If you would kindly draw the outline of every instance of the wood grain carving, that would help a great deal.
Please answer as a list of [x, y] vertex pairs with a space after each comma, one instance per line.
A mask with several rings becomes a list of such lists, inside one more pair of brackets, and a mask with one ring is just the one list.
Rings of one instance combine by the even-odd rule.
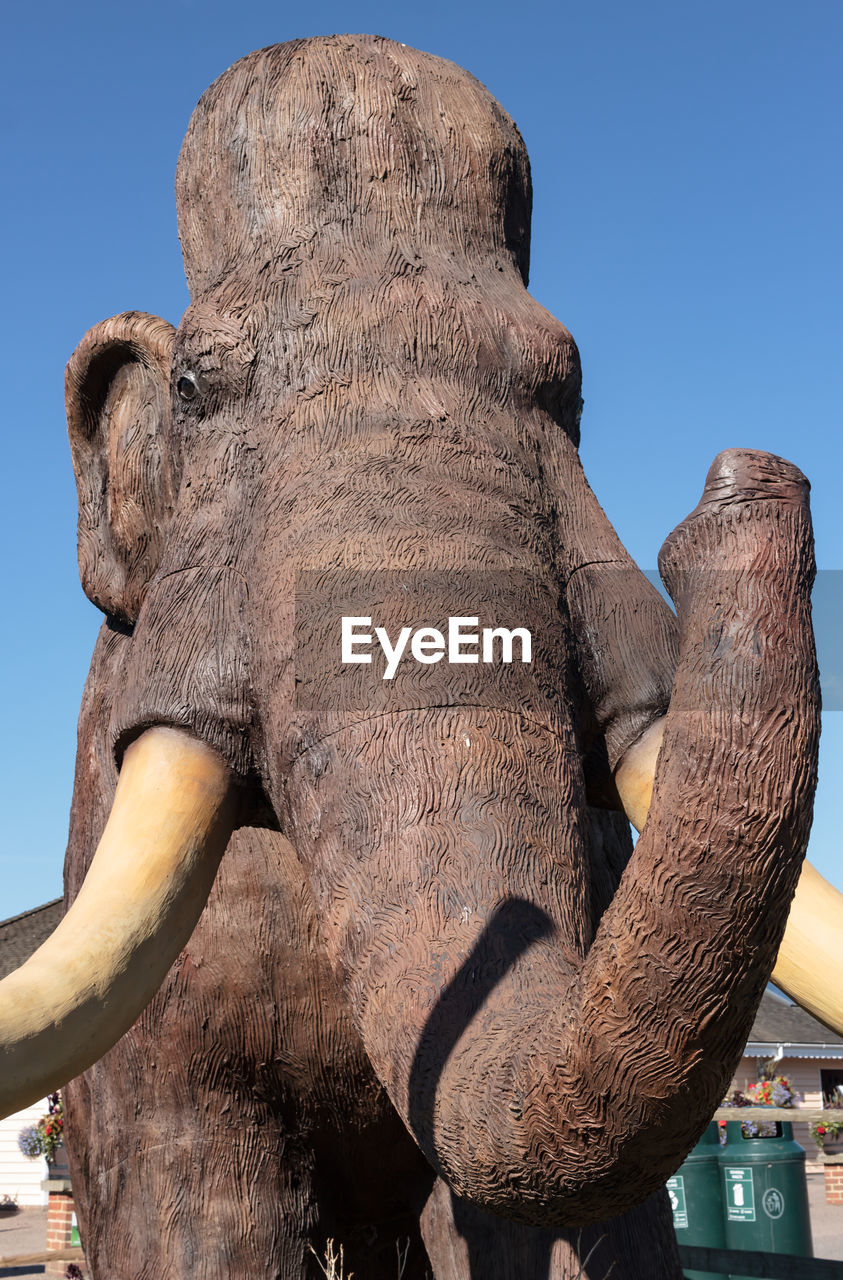
[[[80, 493], [80, 556], [86, 590], [107, 612], [84, 701], [66, 883], [72, 900], [105, 821], [122, 752], [148, 725], [180, 726], [219, 751], [239, 781], [242, 817], [197, 930], [145, 1015], [103, 1060], [67, 1089], [74, 1185], [93, 1277], [290, 1280], [319, 1274], [307, 1248], [336, 1237], [361, 1280], [395, 1275], [395, 1239], [409, 1238], [407, 1278], [557, 1280], [579, 1274], [627, 1280], [679, 1280], [680, 1268], [661, 1186], [698, 1138], [729, 1081], [774, 961], [808, 835], [816, 764], [818, 689], [808, 607], [813, 565], [806, 482], [791, 465], [768, 455], [735, 450], [715, 462], [700, 505], [664, 545], [663, 571], [678, 618], [634, 567], [586, 483], [578, 457], [580, 366], [572, 336], [526, 292], [531, 194], [527, 155], [517, 129], [480, 83], [452, 64], [376, 37], [327, 37], [268, 48], [239, 61], [204, 94], [188, 130], [177, 173], [179, 227], [192, 303], [176, 331], [130, 312], [89, 333], [69, 366], [68, 407]], [[376, 666], [340, 666], [340, 615], [373, 616], [391, 634], [463, 615], [532, 632], [531, 663], [403, 663], [388, 682]], [[633, 854], [613, 778], [626, 752], [666, 715], [650, 819]]]

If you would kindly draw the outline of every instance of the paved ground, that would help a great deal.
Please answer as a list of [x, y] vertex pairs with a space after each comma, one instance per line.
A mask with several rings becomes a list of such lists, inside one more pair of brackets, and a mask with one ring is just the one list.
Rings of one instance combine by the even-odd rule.
[[[11, 1216], [0, 1214], [0, 1279], [8, 1276], [33, 1277], [43, 1275], [43, 1267], [5, 1269], [2, 1262], [4, 1258], [37, 1253], [45, 1248], [46, 1232], [46, 1209], [26, 1208]], [[815, 1257], [843, 1260], [843, 1205], [826, 1205], [823, 1178], [818, 1174], [808, 1174], [808, 1186]]]
[[35, 1254], [46, 1249], [46, 1226], [47, 1212], [46, 1208], [23, 1208], [14, 1214], [0, 1213], [0, 1277], [13, 1276], [37, 1276], [45, 1274], [43, 1266], [26, 1268], [4, 1268], [3, 1259], [23, 1255]]
[[825, 1200], [824, 1181], [822, 1174], [809, 1174], [807, 1179], [808, 1185], [814, 1253], [816, 1257], [839, 1260], [843, 1260], [843, 1205], [828, 1205]]

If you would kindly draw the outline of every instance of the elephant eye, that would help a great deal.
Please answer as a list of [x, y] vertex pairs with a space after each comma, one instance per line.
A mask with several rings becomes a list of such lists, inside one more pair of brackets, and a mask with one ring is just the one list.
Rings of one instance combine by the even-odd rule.
[[181, 399], [185, 401], [190, 401], [196, 398], [200, 390], [199, 383], [196, 375], [191, 372], [186, 372], [180, 376], [177, 382], [177, 390]]

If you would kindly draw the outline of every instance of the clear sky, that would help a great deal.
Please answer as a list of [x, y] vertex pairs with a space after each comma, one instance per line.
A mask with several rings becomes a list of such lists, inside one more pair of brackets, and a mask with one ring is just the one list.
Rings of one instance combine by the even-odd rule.
[[255, 48], [301, 36], [351, 30], [380, 33], [457, 61], [483, 80], [517, 121], [530, 151], [535, 183], [531, 291], [573, 331], [584, 364], [583, 460], [592, 485], [641, 567], [652, 568], [664, 536], [695, 505], [711, 458], [730, 444], [765, 448], [794, 460], [812, 481], [818, 560], [824, 574], [819, 639], [826, 701], [820, 787], [810, 857], [843, 890], [839, 808], [843, 783], [843, 656], [841, 477], [841, 66], [843, 9], [837, 0], [716, 0], [695, 4], [658, 0], [503, 4], [492, 0], [275, 4], [254, 0], [145, 0], [143, 6], [52, 0], [15, 5], [4, 21], [1, 80], [4, 190], [2, 204], [4, 427], [0, 511], [5, 568], [0, 633], [2, 694], [0, 874], [0, 919], [59, 895], [71, 789], [78, 704], [100, 618], [79, 588], [75, 557], [76, 503], [63, 413], [62, 368], [88, 326], [123, 309], [147, 310], [177, 322], [188, 302], [175, 226], [173, 178], [177, 152], [200, 92], [231, 62]]

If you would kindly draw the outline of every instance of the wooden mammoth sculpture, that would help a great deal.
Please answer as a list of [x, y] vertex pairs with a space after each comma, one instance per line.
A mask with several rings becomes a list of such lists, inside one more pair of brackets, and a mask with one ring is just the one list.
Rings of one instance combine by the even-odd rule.
[[[662, 1185], [697, 1140], [728, 1084], [780, 946], [810, 827], [818, 729], [818, 684], [809, 617], [813, 557], [805, 478], [783, 459], [736, 449], [715, 459], [698, 506], [665, 543], [660, 562], [679, 620], [633, 565], [586, 483], [577, 455], [581, 372], [573, 339], [526, 291], [530, 196], [528, 160], [517, 129], [479, 82], [451, 64], [382, 39], [334, 36], [268, 48], [239, 61], [204, 94], [188, 129], [177, 172], [179, 226], [192, 302], [177, 330], [156, 317], [126, 312], [91, 329], [67, 366], [68, 423], [80, 498], [79, 557], [84, 589], [105, 614], [83, 702], [66, 878], [69, 912], [52, 939], [0, 987], [0, 1104], [9, 1112], [66, 1080], [73, 1183], [93, 1277], [267, 1278], [318, 1274], [308, 1248], [336, 1238], [360, 1280], [396, 1275], [395, 1242], [406, 1242], [405, 1276], [447, 1280], [613, 1274], [617, 1280], [680, 1276]], [[810, 985], [811, 885], [779, 957], [778, 979], [821, 1018], [843, 1030], [839, 997]], [[644, 830], [633, 853], [625, 813]], [[374, 635], [396, 660], [386, 672]]]

